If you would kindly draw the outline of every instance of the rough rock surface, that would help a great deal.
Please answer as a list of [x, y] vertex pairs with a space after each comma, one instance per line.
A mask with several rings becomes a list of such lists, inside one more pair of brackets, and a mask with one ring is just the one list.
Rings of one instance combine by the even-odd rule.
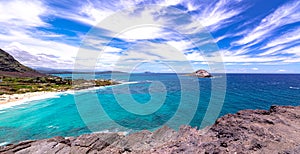
[[189, 76], [195, 76], [199, 78], [208, 78], [213, 76], [207, 71], [202, 69], [199, 70], [197, 70], [197, 71], [190, 74], [186, 74]]
[[296, 154], [300, 153], [300, 107], [288, 107], [272, 106], [269, 111], [261, 110], [244, 110], [234, 114], [228, 114], [218, 119], [212, 127], [200, 130], [186, 126], [182, 126], [178, 132], [167, 127], [163, 127], [155, 132], [143, 131], [125, 136], [117, 133], [101, 133], [82, 135], [78, 137], [71, 137], [67, 138], [61, 137], [56, 137], [49, 139], [34, 141], [26, 141], [16, 144], [0, 147], [0, 153], [39, 153], [127, 153], [215, 153], [267, 153], [290, 154]]

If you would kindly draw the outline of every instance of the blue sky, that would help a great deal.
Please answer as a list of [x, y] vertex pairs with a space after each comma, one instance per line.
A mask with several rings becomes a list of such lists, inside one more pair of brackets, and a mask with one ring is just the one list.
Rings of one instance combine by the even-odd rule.
[[[300, 73], [300, 1], [294, 0], [198, 0], [191, 1], [175, 0], [139, 0], [129, 1], [121, 0], [79, 1], [75, 0], [65, 1], [54, 0], [50, 1], [0, 0], [0, 47], [10, 53], [23, 64], [33, 67], [40, 67], [61, 69], [72, 68], [76, 62], [82, 66], [86, 65], [94, 67], [98, 70], [117, 70], [136, 71], [169, 72], [173, 70], [177, 72], [187, 72], [193, 69], [203, 68], [208, 69], [212, 72], [219, 72], [211, 66], [210, 63], [221, 62], [227, 73]], [[97, 61], [96, 66], [89, 65], [93, 60]]]

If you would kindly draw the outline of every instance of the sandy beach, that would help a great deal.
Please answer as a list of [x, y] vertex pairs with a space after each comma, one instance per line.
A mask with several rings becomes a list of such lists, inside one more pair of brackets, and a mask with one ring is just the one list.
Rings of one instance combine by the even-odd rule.
[[[77, 92], [95, 91], [96, 90], [101, 88], [105, 88], [113, 86], [115, 86], [116, 85], [112, 85], [108, 86], [93, 87], [77, 90], [71, 89], [64, 91], [47, 91], [35, 92], [31, 92], [20, 94], [12, 94], [10, 95], [6, 94], [0, 95], [0, 109], [4, 108], [21, 104], [24, 102], [28, 101], [45, 99], [46, 98], [56, 97], [61, 94], [64, 93], [74, 94]], [[124, 84], [128, 84], [133, 83], [135, 82], [130, 82], [126, 83], [121, 83]]]
[[[23, 102], [35, 100], [40, 100], [42, 99], [54, 97], [60, 95], [58, 94], [67, 93], [74, 94], [75, 92], [79, 92], [92, 91], [100, 88], [102, 87], [91, 87], [93, 88], [89, 88], [78, 90], [70, 90], [72, 89], [65, 91], [47, 91], [35, 92], [31, 92], [20, 94], [12, 94], [10, 95], [6, 94], [0, 95], [0, 109], [5, 106], [12, 106], [20, 104], [24, 103]], [[106, 87], [108, 87], [107, 85]]]
[[48, 92], [44, 91], [42, 92], [33, 92], [21, 94], [14, 94], [10, 95], [4, 94], [5, 95], [0, 95], [0, 105], [11, 103], [22, 101], [30, 100], [35, 98], [39, 97], [39, 98], [50, 94], [54, 94], [56, 92]]

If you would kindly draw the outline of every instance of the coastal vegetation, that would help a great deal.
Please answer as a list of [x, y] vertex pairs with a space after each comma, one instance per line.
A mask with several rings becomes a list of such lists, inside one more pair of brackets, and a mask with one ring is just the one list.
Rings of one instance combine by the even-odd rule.
[[2, 82], [0, 82], [0, 95], [5, 94], [17, 94], [30, 92], [49, 91], [61, 91], [72, 90], [76, 90], [93, 87], [102, 86], [106, 86], [111, 85], [118, 84], [117, 82], [110, 80], [105, 80], [101, 79], [97, 80], [90, 80], [78, 79], [74, 80], [70, 79], [64, 79], [60, 77], [52, 76], [47, 76], [43, 77], [26, 77], [22, 78], [18, 77], [2, 77]]
[[39, 72], [24, 65], [19, 62], [12, 56], [8, 53], [0, 49], [0, 95], [7, 94], [18, 94], [30, 92], [53, 91], [57, 91], [76, 90], [88, 88], [92, 87], [103, 86], [118, 84], [117, 82], [109, 80], [98, 79], [92, 80], [77, 79], [75, 80], [54, 76]]

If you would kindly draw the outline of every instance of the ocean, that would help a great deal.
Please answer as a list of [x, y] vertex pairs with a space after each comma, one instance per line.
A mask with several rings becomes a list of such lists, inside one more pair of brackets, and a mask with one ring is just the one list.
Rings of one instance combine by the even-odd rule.
[[[24, 102], [18, 105], [9, 107], [0, 107], [0, 144], [16, 143], [23, 140], [47, 138], [57, 136], [76, 136], [87, 133], [98, 132], [123, 132], [130, 133], [141, 130], [147, 129], [152, 131], [165, 125], [178, 129], [180, 125], [187, 124], [201, 128], [211, 125], [219, 117], [223, 115], [245, 109], [268, 109], [272, 105], [290, 105], [295, 106], [300, 105], [300, 74], [237, 74], [215, 75], [213, 79], [207, 78], [197, 78], [173, 74], [155, 74], [149, 73], [147, 74], [116, 74], [113, 79], [124, 82], [123, 84], [111, 86], [95, 88], [76, 92], [63, 92], [53, 95], [44, 97], [43, 99]], [[111, 74], [100, 74], [95, 77], [100, 78], [111, 79]], [[74, 78], [91, 78], [84, 74], [77, 74]], [[71, 77], [71, 74], [61, 74], [58, 76], [67, 77]], [[221, 81], [221, 84], [214, 84], [214, 80]]]

